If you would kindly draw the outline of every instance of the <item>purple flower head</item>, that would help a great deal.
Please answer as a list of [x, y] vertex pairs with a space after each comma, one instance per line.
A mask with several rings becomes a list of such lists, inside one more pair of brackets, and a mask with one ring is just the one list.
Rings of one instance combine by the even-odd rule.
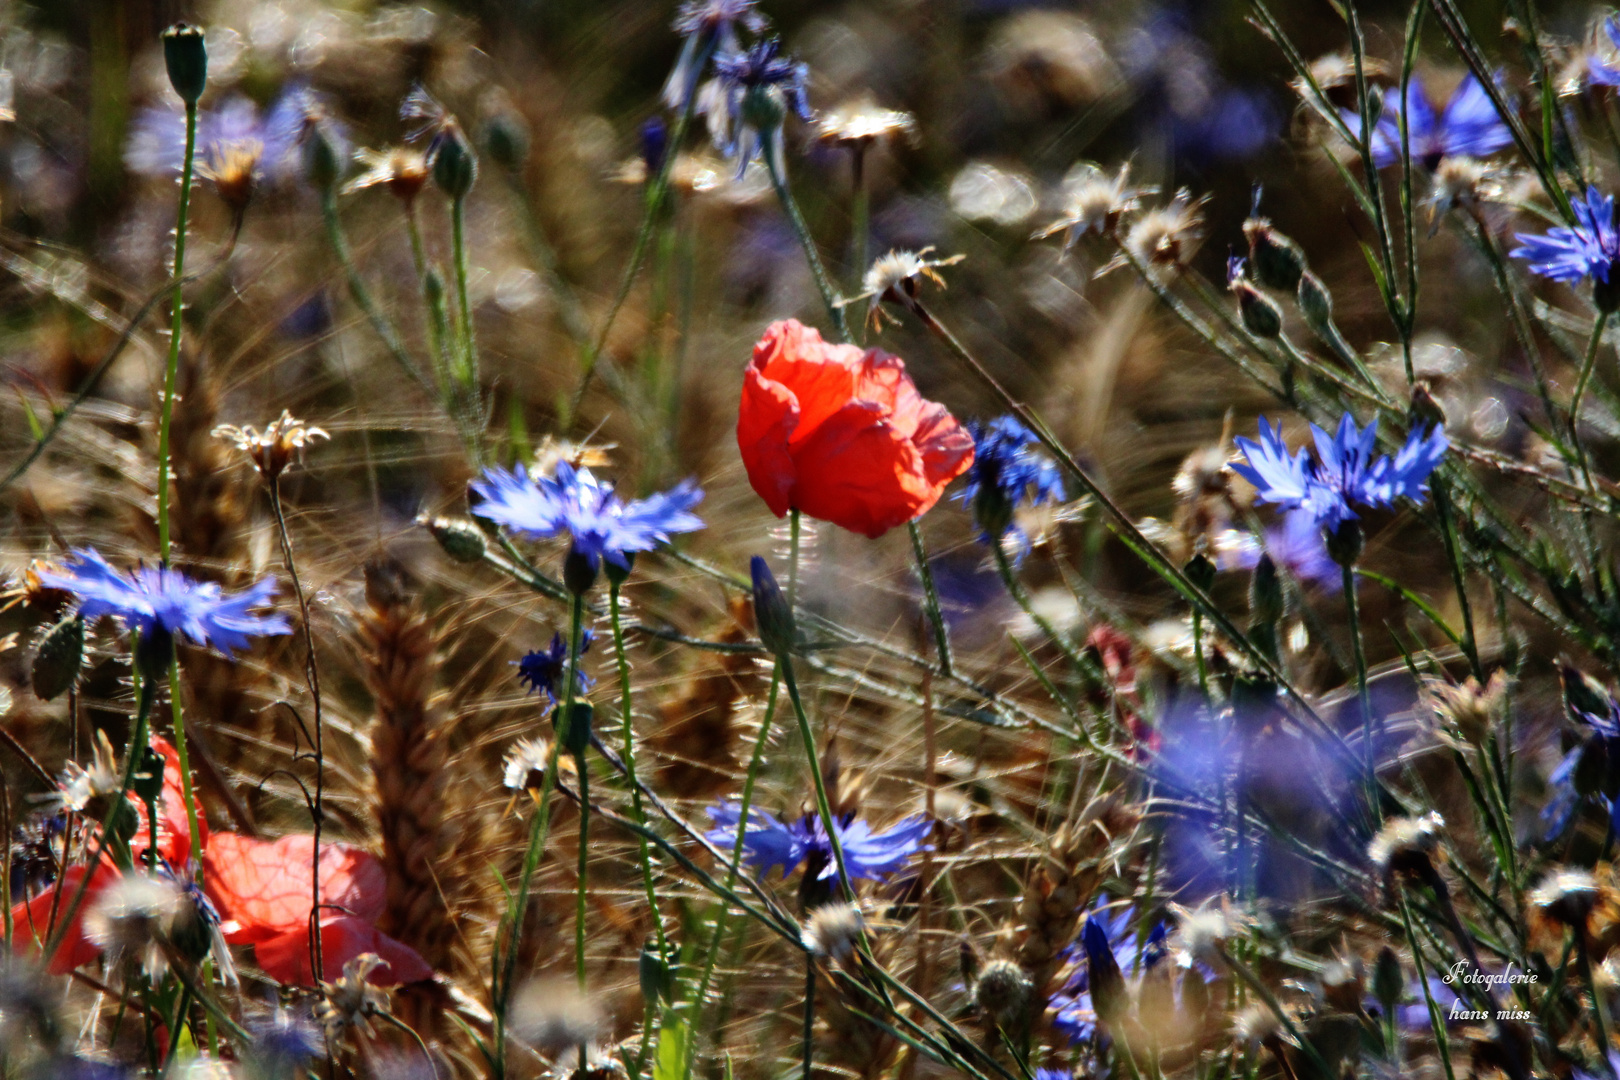
[[1253, 570], [1263, 553], [1268, 556], [1301, 584], [1323, 586], [1340, 582], [1342, 570], [1328, 554], [1320, 528], [1311, 514], [1303, 511], [1293, 511], [1284, 514], [1257, 538], [1245, 532], [1230, 530], [1218, 536], [1215, 547], [1217, 567], [1222, 570]]
[[[1473, 74], [1466, 75], [1438, 116], [1419, 78], [1415, 73], [1410, 79], [1404, 101], [1411, 157], [1433, 171], [1446, 156], [1485, 157], [1512, 142], [1511, 131], [1498, 113], [1481, 81]], [[1404, 108], [1396, 94], [1385, 93], [1383, 111], [1371, 138], [1371, 152], [1375, 166], [1381, 169], [1400, 161], [1401, 145], [1399, 118]], [[1353, 130], [1361, 118], [1357, 113], [1345, 111], [1343, 117]]]
[[1352, 417], [1346, 413], [1333, 437], [1313, 424], [1314, 458], [1304, 448], [1290, 453], [1283, 440], [1280, 425], [1274, 427], [1261, 416], [1259, 442], [1240, 437], [1235, 440], [1247, 461], [1231, 467], [1257, 487], [1257, 499], [1290, 511], [1305, 511], [1321, 529], [1330, 531], [1357, 517], [1354, 507], [1386, 508], [1402, 497], [1419, 499], [1426, 493], [1428, 478], [1438, 465], [1449, 444], [1439, 424], [1426, 430], [1414, 430], [1394, 457], [1374, 455], [1377, 420], [1359, 431]]
[[[1590, 54], [1587, 59], [1588, 80], [1592, 85], [1620, 86], [1620, 70], [1600, 60], [1596, 54]], [[1616, 49], [1620, 49], [1620, 19], [1611, 14], [1602, 24], [1605, 32]]]
[[[518, 669], [518, 680], [528, 685], [530, 691], [544, 693], [554, 706], [560, 703], [559, 687], [565, 676], [568, 660], [568, 644], [560, 633], [555, 633], [548, 648], [529, 652], [520, 660], [514, 662]], [[582, 668], [575, 667], [575, 689], [582, 693], [595, 683]], [[580, 655], [584, 655], [595, 641], [594, 632], [587, 628], [581, 634]]]
[[1070, 1069], [1050, 1067], [1039, 1067], [1034, 1072], [1034, 1080], [1073, 1080], [1073, 1073]]
[[1063, 955], [1065, 960], [1076, 966], [1060, 988], [1050, 998], [1048, 1007], [1054, 1011], [1053, 1027], [1074, 1046], [1088, 1041], [1097, 1029], [1098, 1009], [1093, 994], [1100, 987], [1105, 996], [1123, 993], [1125, 973], [1138, 974], [1162, 955], [1162, 944], [1167, 932], [1162, 923], [1156, 926], [1145, 942], [1139, 942], [1136, 930], [1136, 909], [1128, 906], [1110, 915], [1100, 904], [1085, 916], [1080, 941], [1068, 946]]
[[[288, 87], [265, 112], [244, 96], [234, 95], [212, 108], [198, 112], [196, 154], [202, 162], [217, 164], [229, 149], [255, 144], [259, 147], [259, 173], [272, 183], [297, 174], [300, 167], [297, 151], [312, 93], [305, 86]], [[184, 113], [168, 107], [154, 107], [143, 110], [132, 123], [124, 155], [126, 166], [136, 174], [153, 177], [177, 174], [183, 166], [185, 135]]]
[[743, 51], [737, 32], [739, 26], [756, 35], [765, 30], [766, 20], [756, 9], [756, 0], [688, 0], [680, 8], [673, 25], [675, 32], [683, 38], [682, 49], [663, 89], [663, 103], [672, 110], [683, 110], [694, 91], [701, 76], [703, 63], [713, 53], [724, 55]]
[[1620, 235], [1614, 227], [1614, 196], [1604, 196], [1594, 187], [1589, 186], [1584, 199], [1571, 200], [1577, 223], [1574, 227], [1554, 227], [1544, 235], [1514, 234], [1523, 246], [1513, 250], [1510, 256], [1527, 260], [1532, 271], [1553, 280], [1573, 284], [1589, 277], [1608, 285], [1612, 268], [1620, 254]]
[[[818, 814], [811, 813], [787, 825], [765, 811], [750, 807], [750, 822], [744, 833], [743, 844], [749, 866], [763, 874], [780, 865], [784, 878], [806, 860], [822, 882], [836, 880], [837, 868], [830, 842]], [[915, 853], [932, 848], [925, 843], [933, 825], [920, 814], [905, 818], [882, 831], [874, 831], [870, 824], [849, 814], [834, 823], [851, 880], [880, 880], [898, 872]], [[734, 800], [712, 806], [707, 812], [717, 826], [705, 835], [717, 846], [729, 851], [736, 842], [740, 804]]]
[[1032, 506], [1065, 500], [1065, 492], [1057, 466], [1046, 456], [1031, 449], [1038, 443], [1037, 437], [1015, 417], [1005, 416], [986, 422], [971, 420], [966, 424], [974, 442], [975, 456], [964, 486], [955, 498], [973, 511], [982, 542], [993, 546], [1011, 529], [1019, 539], [1020, 552], [1029, 545], [1026, 536], [1012, 521], [1013, 510], [1026, 501]]
[[509, 471], [493, 466], [469, 487], [481, 499], [473, 508], [475, 514], [527, 535], [544, 538], [568, 534], [575, 552], [584, 557], [594, 571], [604, 559], [621, 568], [629, 569], [628, 553], [650, 550], [670, 539], [671, 534], [699, 530], [704, 523], [689, 511], [704, 497], [702, 492], [690, 479], [663, 493], [625, 503], [615, 494], [612, 485], [599, 482], [587, 468], [575, 468], [565, 460], [557, 465], [555, 477], [536, 480], [519, 465]]
[[780, 41], [775, 38], [763, 38], [744, 51], [722, 52], [714, 61], [717, 78], [705, 87], [697, 108], [704, 113], [716, 148], [737, 162], [739, 178], [750, 162], [769, 153], [779, 162], [783, 143], [782, 120], [789, 110], [805, 121], [812, 118], [807, 96], [808, 66], [780, 54]]
[[227, 595], [217, 583], [195, 581], [173, 568], [140, 566], [127, 575], [116, 570], [93, 548], [77, 548], [61, 571], [46, 568], [38, 573], [43, 584], [71, 592], [79, 599], [79, 613], [88, 620], [107, 615], [119, 619], [128, 630], [140, 630], [142, 637], [182, 636], [195, 645], [216, 648], [228, 655], [249, 645], [253, 636], [287, 634], [292, 627], [280, 614], [256, 615], [250, 610], [268, 604], [277, 591], [274, 581], [265, 577], [239, 593]]

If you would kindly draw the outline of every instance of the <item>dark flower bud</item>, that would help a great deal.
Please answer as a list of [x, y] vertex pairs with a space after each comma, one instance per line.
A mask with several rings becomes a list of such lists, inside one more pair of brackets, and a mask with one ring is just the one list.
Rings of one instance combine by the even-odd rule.
[[1325, 285], [1317, 276], [1307, 270], [1299, 277], [1296, 295], [1298, 308], [1308, 324], [1314, 331], [1321, 332], [1332, 324], [1332, 298]]
[[502, 109], [491, 115], [484, 125], [482, 143], [486, 153], [500, 167], [511, 172], [521, 170], [529, 151], [529, 133], [521, 118], [509, 109]]
[[45, 634], [37, 647], [31, 673], [32, 686], [35, 694], [42, 700], [52, 700], [73, 686], [82, 668], [85, 626], [82, 616], [74, 615], [60, 621]]
[[203, 30], [180, 21], [163, 32], [162, 39], [168, 76], [174, 90], [188, 107], [194, 107], [204, 92], [207, 79], [207, 56]]
[[443, 550], [455, 561], [463, 563], [481, 562], [487, 552], [487, 539], [479, 526], [470, 520], [445, 517], [430, 517], [423, 515], [417, 519], [418, 523], [427, 528]]
[[1129, 1009], [1129, 992], [1105, 930], [1095, 918], [1088, 917], [1082, 929], [1081, 942], [1086, 958], [1090, 991], [1098, 1019], [1107, 1024], [1115, 1024]]
[[1020, 1022], [1027, 1012], [1033, 988], [1029, 978], [1020, 965], [1008, 959], [995, 959], [984, 965], [973, 985], [973, 1001], [980, 1011], [1002, 1028], [1013, 1028]]
[[576, 758], [582, 756], [590, 745], [593, 727], [594, 710], [589, 702], [575, 701], [569, 719], [565, 722], [562, 707], [557, 708], [553, 716], [553, 722], [557, 728], [559, 744]]
[[159, 626], [141, 634], [134, 651], [134, 664], [144, 682], [143, 693], [167, 679], [171, 661], [175, 655], [173, 635]]
[[1358, 560], [1364, 548], [1364, 533], [1358, 520], [1354, 519], [1347, 519], [1334, 528], [1324, 531], [1325, 544], [1330, 558], [1342, 567], [1352, 567]]
[[199, 964], [210, 955], [215, 939], [213, 928], [220, 920], [212, 904], [193, 884], [182, 888], [183, 904], [176, 916], [169, 936], [171, 943], [179, 954], [194, 965]]
[[303, 136], [302, 155], [304, 171], [307, 179], [319, 192], [329, 192], [334, 188], [347, 168], [332, 134], [323, 120], [313, 119], [307, 126]]
[[1593, 303], [1598, 311], [1605, 314], [1613, 314], [1620, 306], [1620, 273], [1611, 272], [1609, 281], [1594, 279], [1593, 288]]
[[640, 954], [638, 968], [640, 986], [645, 1002], [670, 1001], [674, 986], [674, 977], [672, 969], [659, 953], [653, 942], [649, 941], [643, 947]]
[[1383, 92], [1376, 86], [1367, 86], [1367, 108], [1366, 131], [1374, 132], [1384, 112]]
[[661, 173], [668, 148], [668, 131], [667, 126], [661, 117], [654, 115], [644, 122], [640, 129], [640, 143], [642, 159], [645, 166], [645, 176], [649, 182]]
[[577, 596], [583, 596], [594, 585], [598, 572], [598, 567], [576, 546], [571, 546], [564, 560], [562, 579], [567, 590]]
[[1270, 626], [1276, 624], [1283, 617], [1285, 606], [1281, 581], [1274, 561], [1269, 554], [1262, 554], [1256, 563], [1251, 576], [1249, 594], [1249, 605], [1253, 624]]
[[754, 555], [750, 561], [753, 603], [756, 623], [761, 641], [769, 651], [779, 657], [791, 652], [795, 638], [794, 615], [765, 559]]
[[1387, 945], [1380, 949], [1375, 961], [1372, 983], [1373, 997], [1379, 1002], [1386, 1016], [1391, 1015], [1405, 991], [1405, 978], [1398, 956], [1392, 948]]
[[1290, 293], [1297, 291], [1301, 275], [1306, 271], [1306, 260], [1303, 250], [1290, 238], [1274, 229], [1267, 218], [1251, 217], [1242, 226], [1250, 247], [1249, 259], [1256, 278], [1267, 287]]
[[478, 164], [476, 155], [456, 122], [448, 119], [436, 138], [432, 158], [434, 181], [451, 200], [463, 200], [473, 187], [477, 177]]
[[1279, 336], [1282, 329], [1282, 310], [1274, 301], [1248, 282], [1239, 280], [1234, 282], [1231, 287], [1238, 297], [1240, 316], [1245, 327], [1249, 332], [1262, 339], [1271, 339]]
[[148, 745], [140, 750], [141, 756], [134, 773], [130, 791], [141, 801], [149, 807], [155, 808], [162, 796], [163, 790], [165, 762], [164, 757]]
[[1564, 701], [1570, 717], [1578, 722], [1590, 722], [1585, 719], [1591, 716], [1606, 717], [1610, 714], [1612, 707], [1611, 699], [1602, 685], [1567, 663], [1561, 669]]
[[1186, 563], [1183, 569], [1185, 576], [1200, 590], [1208, 592], [1214, 583], [1216, 576], [1216, 565], [1203, 554], [1199, 553]]
[[1425, 430], [1445, 424], [1446, 418], [1442, 407], [1432, 394], [1426, 381], [1421, 379], [1413, 386], [1407, 415], [1409, 423], [1414, 430]]
[[621, 587], [629, 577], [634, 567], [636, 556], [636, 552], [623, 552], [626, 565], [621, 567], [610, 560], [604, 560], [604, 572], [611, 586], [615, 588]]

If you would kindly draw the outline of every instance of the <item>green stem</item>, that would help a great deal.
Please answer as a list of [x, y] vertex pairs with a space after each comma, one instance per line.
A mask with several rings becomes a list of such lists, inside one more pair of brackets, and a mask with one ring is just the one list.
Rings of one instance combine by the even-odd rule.
[[835, 865], [847, 899], [851, 902], [856, 901], [853, 884], [848, 875], [840, 837], [832, 810], [820, 764], [814, 735], [796, 683], [791, 656], [784, 654], [779, 657], [783, 678], [798, 724], [815, 790], [818, 811], [827, 834]]
[[1595, 978], [1589, 950], [1584, 939], [1585, 926], [1572, 927], [1572, 933], [1577, 937], [1576, 952], [1582, 977], [1586, 984], [1592, 1007], [1591, 1013], [1596, 1044], [1607, 1051], [1610, 1046], [1607, 1036], [1607, 1031], [1610, 1026], [1607, 1016], [1607, 1007]]
[[177, 219], [173, 276], [175, 280], [171, 302], [170, 342], [166, 361], [159, 435], [157, 495], [158, 505], [158, 541], [160, 562], [165, 566], [169, 564], [171, 546], [169, 496], [171, 426], [183, 329], [184, 300], [183, 296], [184, 270], [190, 199], [193, 177], [198, 114], [196, 103], [190, 100], [185, 106], [185, 138]]
[[[632, 810], [637, 822], [647, 825], [636, 769], [630, 671], [622, 630], [620, 585], [610, 581], [610, 616], [620, 683], [622, 733], [624, 742], [623, 758], [632, 798]], [[648, 906], [653, 922], [659, 956], [666, 964], [671, 960], [664, 924], [657, 900], [649, 843], [644, 837], [638, 837], [640, 860]]]
[[815, 967], [814, 957], [807, 952], [805, 956], [806, 973], [802, 1035], [802, 1080], [811, 1080], [813, 1065], [814, 1008], [816, 990]]
[[925, 608], [934, 636], [941, 672], [947, 678], [953, 675], [953, 662], [948, 633], [948, 628], [943, 617], [936, 586], [918, 522], [914, 519], [907, 524], [914, 556], [924, 591]]
[[1398, 894], [1401, 919], [1412, 953], [1417, 972], [1417, 981], [1424, 994], [1431, 1023], [1431, 1027], [1447, 1080], [1455, 1080], [1450, 1057], [1449, 1043], [1442, 1015], [1429, 987], [1420, 944], [1412, 922], [1409, 904], [1402, 889]]
[[[851, 210], [853, 241], [852, 289], [856, 293], [861, 292], [870, 259], [869, 246], [870, 195], [865, 180], [865, 157], [868, 147], [862, 143], [854, 143], [851, 151], [853, 197]], [[858, 310], [864, 324], [865, 310], [869, 304], [879, 302], [876, 297], [861, 304]]]
[[588, 762], [584, 751], [575, 755], [580, 793], [579, 808], [580, 817], [578, 833], [578, 867], [575, 916], [576, 978], [579, 989], [583, 992], [587, 986], [586, 963], [586, 927], [588, 851], [588, 830], [590, 810], [589, 795]]
[[448, 323], [443, 301], [442, 286], [436, 287], [429, 284], [429, 265], [413, 202], [405, 205], [405, 214], [414, 265], [427, 313], [430, 356], [441, 398], [449, 394], [450, 363], [446, 350]]
[[811, 235], [786, 180], [785, 169], [780, 153], [768, 145], [763, 155], [774, 191], [804, 252], [811, 272], [840, 340], [847, 342], [850, 338], [843, 301], [824, 266]]
[[454, 268], [457, 292], [459, 344], [458, 369], [456, 373], [464, 393], [475, 396], [479, 385], [478, 358], [468, 286], [468, 260], [465, 242], [465, 198], [455, 198], [451, 205], [451, 231]]
[[1361, 714], [1364, 766], [1368, 780], [1372, 812], [1377, 817], [1379, 801], [1376, 796], [1376, 769], [1373, 742], [1373, 715], [1368, 684], [1367, 666], [1361, 632], [1353, 563], [1347, 561], [1341, 565], [1343, 588], [1347, 611], [1347, 623], [1351, 636], [1357, 685], [1358, 705]]
[[395, 329], [379, 308], [360, 274], [339, 217], [335, 188], [329, 187], [321, 193], [322, 216], [329, 242], [344, 272], [351, 296], [398, 365], [416, 383], [431, 394], [433, 389], [403, 346]]
[[1579, 433], [1580, 415], [1585, 394], [1594, 370], [1597, 352], [1610, 316], [1610, 312], [1599, 312], [1594, 322], [1571, 403], [1569, 420], [1571, 441], [1576, 450], [1583, 477], [1589, 491], [1596, 495], [1595, 487], [1585, 449]]

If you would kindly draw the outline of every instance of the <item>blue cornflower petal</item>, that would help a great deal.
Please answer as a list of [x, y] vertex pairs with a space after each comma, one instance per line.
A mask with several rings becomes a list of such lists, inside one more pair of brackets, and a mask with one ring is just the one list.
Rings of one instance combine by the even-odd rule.
[[[515, 663], [518, 668], [518, 679], [529, 686], [530, 692], [543, 692], [555, 707], [564, 695], [559, 693], [559, 686], [564, 678], [568, 662], [568, 644], [560, 633], [554, 633], [548, 649], [532, 651]], [[594, 685], [595, 680], [580, 667], [575, 666], [575, 691], [582, 693]], [[582, 657], [596, 640], [593, 631], [587, 628], [582, 631], [580, 653]]]
[[1521, 245], [1510, 253], [1512, 257], [1525, 259], [1533, 272], [1552, 280], [1574, 284], [1590, 276], [1606, 284], [1612, 267], [1620, 253], [1620, 238], [1614, 226], [1614, 197], [1602, 195], [1595, 187], [1588, 187], [1585, 197], [1571, 200], [1577, 223], [1574, 227], [1556, 226], [1544, 234], [1514, 234]]
[[668, 541], [672, 533], [696, 531], [703, 523], [689, 511], [702, 499], [702, 490], [689, 480], [666, 492], [627, 504], [618, 498], [611, 485], [598, 481], [587, 468], [576, 469], [566, 461], [558, 464], [555, 477], [536, 480], [520, 467], [504, 470], [493, 466], [469, 487], [481, 500], [474, 506], [474, 513], [526, 535], [542, 538], [568, 533], [575, 549], [596, 570], [603, 559], [622, 567], [628, 567], [627, 553], [646, 551]]
[[[820, 880], [836, 880], [837, 869], [830, 842], [818, 814], [811, 813], [787, 825], [767, 813], [750, 808], [750, 823], [743, 838], [752, 868], [766, 872], [779, 864], [785, 877], [814, 854]], [[866, 821], [847, 818], [835, 825], [851, 880], [879, 880], [899, 871], [910, 857], [928, 847], [923, 842], [931, 831], [931, 823], [919, 816], [912, 816], [876, 833]], [[726, 851], [735, 843], [739, 806], [735, 800], [716, 805], [707, 811], [718, 827], [707, 833], [709, 840]]]
[[1483, 83], [1471, 73], [1462, 80], [1446, 106], [1439, 125], [1439, 152], [1444, 156], [1484, 157], [1508, 145], [1512, 140], [1511, 132], [1498, 113]]
[[[1513, 138], [1479, 79], [1471, 73], [1464, 78], [1438, 117], [1418, 75], [1412, 75], [1403, 100], [1387, 93], [1384, 98], [1384, 109], [1370, 143], [1375, 166], [1381, 169], [1400, 162], [1400, 115], [1405, 111], [1411, 157], [1434, 168], [1444, 156], [1485, 156], [1509, 144]], [[1359, 124], [1359, 115], [1347, 110], [1342, 114], [1348, 124]]]
[[69, 591], [79, 599], [79, 612], [87, 619], [110, 615], [145, 636], [159, 630], [171, 635], [182, 636], [196, 645], [216, 647], [228, 655], [247, 646], [254, 636], [287, 634], [292, 626], [279, 614], [257, 615], [251, 610], [268, 604], [277, 591], [273, 581], [265, 577], [239, 593], [226, 594], [218, 583], [196, 581], [169, 567], [139, 567], [127, 575], [116, 570], [93, 548], [76, 549], [61, 571], [46, 568], [39, 573], [40, 580], [48, 586]]
[[723, 52], [714, 59], [715, 81], [699, 98], [699, 107], [705, 114], [715, 147], [737, 163], [739, 178], [750, 162], [768, 153], [779, 154], [782, 146], [781, 124], [766, 132], [755, 127], [745, 115], [744, 103], [750, 91], [764, 93], [785, 112], [792, 112], [807, 121], [813, 117], [808, 100], [808, 65], [780, 55], [780, 41], [775, 38], [762, 38], [747, 49]]
[[[928, 847], [924, 842], [932, 830], [932, 822], [919, 815], [905, 818], [881, 832], [875, 832], [867, 821], [856, 819], [839, 825], [839, 838], [848, 872], [853, 880], [878, 880], [898, 872], [912, 856]], [[824, 880], [835, 879], [837, 870], [828, 845], [829, 861], [819, 875]], [[817, 839], [826, 837], [818, 816], [807, 818], [813, 824]]]
[[1051, 459], [1033, 449], [1039, 443], [1037, 437], [1015, 417], [1003, 416], [988, 422], [970, 420], [966, 427], [974, 441], [975, 456], [957, 500], [972, 509], [980, 529], [981, 542], [996, 545], [1010, 529], [1020, 538], [1020, 549], [1027, 545], [1022, 530], [1012, 523], [1012, 514], [1020, 504], [1034, 506], [1049, 502], [1062, 502], [1066, 496], [1059, 469]]
[[1258, 499], [1286, 509], [1294, 509], [1304, 505], [1311, 486], [1311, 471], [1307, 453], [1302, 449], [1291, 454], [1282, 438], [1281, 425], [1273, 427], [1263, 415], [1259, 420], [1259, 443], [1240, 436], [1235, 440], [1236, 447], [1245, 455], [1247, 463], [1233, 463], [1232, 469], [1256, 487]]
[[[744, 831], [743, 841], [747, 864], [757, 872], [768, 875], [771, 869], [781, 866], [783, 879], [803, 862], [811, 847], [809, 840], [803, 831], [782, 822], [767, 812], [751, 806], [748, 826]], [[706, 833], [706, 837], [724, 852], [729, 852], [736, 843], [741, 803], [735, 799], [715, 805], [706, 811], [717, 826]]]

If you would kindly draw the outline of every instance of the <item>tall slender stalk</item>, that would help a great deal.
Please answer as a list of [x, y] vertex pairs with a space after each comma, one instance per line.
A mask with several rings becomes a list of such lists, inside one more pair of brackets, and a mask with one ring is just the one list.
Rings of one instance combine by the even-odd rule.
[[[623, 759], [631, 793], [632, 811], [637, 821], [645, 826], [646, 820], [636, 769], [635, 744], [632, 708], [630, 669], [625, 648], [621, 616], [620, 584], [610, 580], [610, 617], [620, 684], [622, 733], [624, 742]], [[659, 956], [667, 964], [671, 959], [662, 916], [657, 900], [649, 843], [644, 837], [638, 837], [639, 855], [649, 911], [652, 917]]]
[[823, 264], [813, 238], [787, 182], [784, 163], [779, 152], [767, 145], [764, 158], [773, 189], [803, 250], [813, 278], [835, 328], [840, 340], [846, 342], [850, 340], [847, 318], [842, 298]]
[[918, 523], [915, 518], [907, 523], [914, 557], [924, 592], [925, 612], [934, 635], [941, 671], [947, 678], [953, 674], [953, 660], [948, 633], [948, 628], [944, 620], [935, 581]]
[[1347, 558], [1341, 565], [1343, 590], [1347, 612], [1346, 617], [1352, 643], [1357, 689], [1357, 698], [1362, 730], [1364, 767], [1368, 780], [1372, 811], [1377, 815], [1376, 780], [1376, 768], [1373, 741], [1373, 715], [1370, 698], [1367, 667], [1361, 631], [1353, 562]]
[[176, 228], [173, 276], [175, 281], [171, 298], [170, 342], [166, 361], [159, 431], [157, 497], [159, 559], [163, 565], [168, 566], [171, 546], [169, 496], [171, 427], [183, 330], [185, 261], [190, 201], [194, 169], [198, 115], [195, 101], [187, 101], [185, 108], [185, 137]]

